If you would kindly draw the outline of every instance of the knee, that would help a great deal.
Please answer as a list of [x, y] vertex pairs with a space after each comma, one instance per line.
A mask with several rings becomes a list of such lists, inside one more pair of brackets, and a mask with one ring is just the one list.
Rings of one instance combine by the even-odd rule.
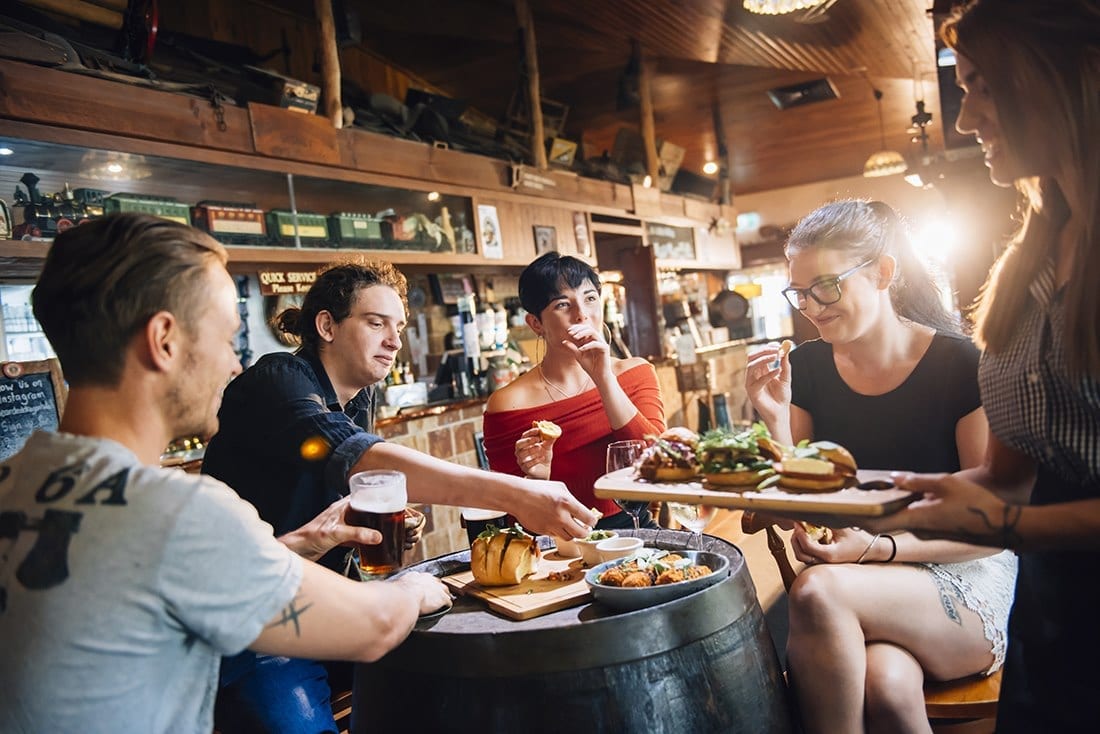
[[918, 667], [893, 665], [869, 657], [866, 674], [865, 687], [865, 700], [866, 714], [869, 722], [878, 722], [886, 727], [870, 727], [874, 730], [890, 731], [889, 722], [907, 721], [923, 715], [923, 677]]
[[843, 594], [839, 593], [840, 589], [840, 582], [836, 568], [828, 565], [808, 566], [798, 575], [788, 594], [790, 620], [792, 625], [811, 626], [835, 614], [842, 605]]

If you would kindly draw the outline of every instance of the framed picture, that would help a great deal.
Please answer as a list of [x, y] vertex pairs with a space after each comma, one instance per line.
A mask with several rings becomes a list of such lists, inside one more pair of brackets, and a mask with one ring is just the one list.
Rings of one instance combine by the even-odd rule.
[[536, 255], [540, 256], [550, 251], [557, 251], [557, 246], [556, 229], [552, 226], [546, 226], [537, 225], [533, 226]]
[[492, 205], [482, 205], [477, 206], [478, 214], [478, 220], [483, 256], [487, 259], [503, 259], [503, 250], [500, 225], [496, 207]]
[[573, 216], [574, 230], [577, 254], [583, 257], [590, 257], [592, 254], [588, 230], [588, 224], [585, 212], [574, 212]]

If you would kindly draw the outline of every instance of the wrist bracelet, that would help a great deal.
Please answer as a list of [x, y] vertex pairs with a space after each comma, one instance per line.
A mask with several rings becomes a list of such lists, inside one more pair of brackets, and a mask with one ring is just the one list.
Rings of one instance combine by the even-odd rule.
[[862, 564], [864, 560], [870, 551], [874, 544], [882, 535], [880, 534], [875, 534], [872, 538], [868, 545], [855, 561], [856, 564]]
[[881, 537], [885, 538], [889, 540], [892, 546], [891, 552], [889, 556], [883, 563], [888, 563], [892, 562], [895, 558], [897, 554], [897, 545], [896, 541], [892, 535], [886, 534], [881, 534], [880, 538]]

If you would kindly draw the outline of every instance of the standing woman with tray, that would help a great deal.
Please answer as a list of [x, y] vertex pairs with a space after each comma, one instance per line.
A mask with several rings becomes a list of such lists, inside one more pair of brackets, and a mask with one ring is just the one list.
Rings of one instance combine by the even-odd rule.
[[[776, 439], [789, 445], [804, 439], [827, 439], [845, 446], [865, 468], [953, 471], [979, 465], [989, 434], [977, 387], [978, 352], [940, 303], [938, 288], [915, 253], [896, 212], [883, 202], [843, 201], [827, 204], [803, 218], [786, 244], [792, 285], [784, 294], [822, 335], [786, 355], [771, 347], [751, 357], [745, 384], [753, 405]], [[797, 524], [791, 541], [798, 559], [810, 564], [797, 578], [790, 592], [789, 666], [807, 731], [929, 732], [923, 697], [924, 679], [945, 680], [999, 669], [1004, 659], [1006, 625], [1016, 567], [1013, 554], [948, 541], [922, 541], [911, 535], [874, 535], [858, 528], [837, 529], [829, 543], [813, 539]]]
[[[519, 277], [519, 297], [527, 313], [527, 323], [545, 346], [545, 355], [535, 367], [489, 397], [484, 418], [485, 450], [494, 471], [564, 482], [579, 501], [604, 513], [597, 528], [633, 528], [633, 520], [611, 500], [595, 499], [593, 484], [604, 473], [608, 443], [658, 435], [665, 429], [663, 405], [654, 367], [642, 358], [613, 359], [608, 342], [603, 338], [603, 307], [598, 274], [587, 264], [576, 258], [550, 252], [533, 261]], [[559, 425], [563, 435], [555, 440], [543, 440], [533, 421], [549, 420]], [[641, 527], [658, 527], [645, 509], [639, 517]]]
[[1097, 623], [1100, 591], [1095, 579], [1100, 558], [1100, 190], [1100, 4], [1097, 0], [995, 1], [973, 2], [946, 22], [942, 37], [957, 52], [956, 80], [965, 93], [956, 127], [981, 142], [992, 182], [1003, 187], [1015, 184], [1024, 196], [1022, 226], [993, 268], [977, 310], [975, 337], [984, 350], [978, 379], [993, 435], [984, 465], [952, 476], [902, 478], [898, 486], [926, 494], [926, 500], [874, 523], [1018, 551], [1019, 574], [1008, 633], [1008, 649], [998, 709], [997, 732], [1096, 732], [1100, 705], [1100, 627]]

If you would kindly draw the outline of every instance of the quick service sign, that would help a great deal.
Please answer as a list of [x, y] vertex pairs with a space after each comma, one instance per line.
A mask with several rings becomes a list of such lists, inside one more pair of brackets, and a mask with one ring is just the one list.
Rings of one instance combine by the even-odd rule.
[[260, 284], [261, 294], [269, 296], [303, 294], [307, 292], [317, 277], [317, 271], [283, 271], [267, 270], [258, 272], [258, 279]]

